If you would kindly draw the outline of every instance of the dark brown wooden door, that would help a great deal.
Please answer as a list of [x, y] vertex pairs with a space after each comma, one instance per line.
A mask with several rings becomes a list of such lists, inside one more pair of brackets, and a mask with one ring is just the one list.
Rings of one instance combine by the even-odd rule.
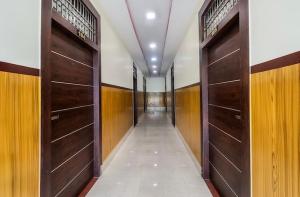
[[[70, 2], [57, 0], [49, 4], [49, 1], [45, 1], [43, 7], [46, 16], [43, 23], [45, 29], [43, 33], [45, 48], [42, 49], [44, 66], [42, 68], [42, 126], [43, 130], [42, 149], [42, 177], [41, 196], [78, 196], [93, 177], [99, 176], [100, 168], [100, 141], [99, 137], [101, 131], [99, 125], [100, 119], [99, 114], [100, 110], [99, 95], [100, 74], [99, 69], [100, 55], [99, 51], [100, 41], [98, 40], [99, 26], [97, 23], [99, 17], [90, 4], [84, 0], [78, 0]], [[74, 14], [66, 10], [77, 7], [77, 17], [82, 17], [81, 20], [86, 20], [84, 25], [75, 18]], [[63, 3], [69, 3], [68, 7], [61, 9], [62, 7], [68, 6]], [[85, 29], [83, 25], [90, 26]], [[50, 24], [46, 22], [51, 20]], [[89, 10], [92, 9], [93, 13]]]
[[135, 127], [138, 122], [138, 106], [137, 99], [138, 101], [137, 88], [137, 70], [135, 66], [133, 66], [133, 101], [134, 99], [133, 103], [134, 107], [133, 105], [134, 109], [134, 125]]
[[51, 54], [50, 58], [51, 72], [51, 155], [51, 190], [52, 196], [70, 196], [78, 194], [93, 176], [93, 148], [94, 134], [93, 129], [94, 120], [93, 113], [94, 106], [93, 95], [93, 51], [75, 38], [69, 35], [58, 25], [53, 24], [51, 39]]
[[[249, 165], [250, 161], [249, 146], [249, 84], [248, 86], [249, 77], [247, 23], [248, 19], [244, 18], [247, 13], [243, 8], [247, 5], [247, 1], [233, 1], [235, 0], [222, 1], [212, 0], [207, 9], [200, 18], [202, 26], [202, 35], [201, 64], [202, 94], [203, 124], [204, 174], [205, 178], [209, 178], [222, 197], [232, 197], [241, 196], [246, 197], [250, 196], [250, 170]], [[218, 25], [214, 26], [213, 20], [220, 22]], [[218, 21], [217, 17], [224, 17], [224, 19]], [[222, 12], [225, 14], [217, 15]]]
[[172, 113], [171, 111], [172, 117], [172, 123], [175, 128], [176, 121], [175, 123], [175, 93], [174, 78], [174, 66], [172, 66], [171, 69], [171, 107]]
[[241, 111], [241, 82], [240, 49], [240, 36], [238, 22], [228, 30], [218, 41], [207, 49], [208, 59], [208, 106], [209, 140], [209, 149], [210, 175], [213, 182], [217, 187], [223, 196], [240, 196], [241, 192], [242, 160], [243, 156], [242, 147]]

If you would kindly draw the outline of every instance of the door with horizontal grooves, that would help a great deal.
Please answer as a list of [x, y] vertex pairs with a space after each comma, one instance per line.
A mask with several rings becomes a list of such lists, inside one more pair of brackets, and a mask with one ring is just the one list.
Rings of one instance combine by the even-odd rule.
[[205, 171], [207, 177], [213, 184], [220, 194], [223, 197], [250, 196], [250, 183], [249, 164], [250, 160], [249, 147], [249, 107], [248, 87], [249, 75], [249, 71], [248, 56], [244, 53], [248, 53], [245, 41], [244, 29], [247, 24], [244, 19], [245, 14], [243, 8], [246, 1], [228, 0], [214, 0], [207, 4], [204, 11], [200, 12], [201, 25], [200, 29], [202, 41], [201, 56], [201, 72], [203, 89], [202, 96], [204, 101], [203, 120], [203, 130], [206, 134], [204, 139], [205, 149], [204, 153], [206, 158]]
[[82, 191], [92, 178], [99, 176], [100, 170], [100, 159], [99, 155], [100, 149], [99, 110], [100, 112], [99, 97], [100, 65], [99, 34], [99, 16], [89, 2], [85, 0], [75, 0], [69, 1], [53, 0], [43, 2], [43, 14], [45, 14], [43, 21], [43, 39], [42, 60], [43, 64], [42, 71], [42, 103], [43, 107], [42, 116], [43, 139], [42, 140], [42, 175], [41, 196], [78, 196]]

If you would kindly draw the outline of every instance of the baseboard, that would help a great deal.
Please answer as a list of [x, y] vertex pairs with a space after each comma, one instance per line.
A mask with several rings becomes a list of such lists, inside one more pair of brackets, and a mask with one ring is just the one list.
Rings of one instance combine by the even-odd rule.
[[102, 171], [101, 175], [109, 165], [116, 155], [117, 153], [124, 144], [124, 143], [129, 136], [131, 135], [134, 130], [134, 129], [133, 125], [127, 132], [116, 146], [108, 156], [104, 162], [103, 163], [101, 167], [101, 173]]
[[177, 127], [176, 125], [175, 128], [175, 129], [178, 136], [180, 138], [188, 152], [188, 153], [192, 159], [193, 162], [196, 167], [196, 168], [200, 175], [202, 174], [202, 168], [199, 163], [199, 162], [196, 158], [189, 146], [186, 142], [181, 133]]

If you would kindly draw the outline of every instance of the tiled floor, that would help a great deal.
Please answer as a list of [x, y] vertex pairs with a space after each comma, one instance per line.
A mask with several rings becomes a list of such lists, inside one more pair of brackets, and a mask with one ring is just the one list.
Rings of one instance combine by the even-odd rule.
[[201, 177], [181, 140], [177, 135], [175, 130], [167, 118], [165, 113], [148, 113], [142, 119], [131, 135], [127, 139], [112, 161], [106, 169], [101, 177], [95, 184], [87, 196], [91, 197], [206, 197], [211, 195], [204, 181]]

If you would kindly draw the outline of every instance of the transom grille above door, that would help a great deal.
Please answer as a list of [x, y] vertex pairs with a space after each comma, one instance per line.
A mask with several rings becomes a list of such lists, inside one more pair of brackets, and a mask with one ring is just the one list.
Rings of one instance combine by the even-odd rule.
[[96, 18], [92, 13], [84, 4], [81, 0], [52, 0], [52, 10], [56, 11], [59, 14], [64, 18], [70, 22], [74, 27], [80, 31], [81, 37], [90, 39], [92, 42], [96, 42]]

